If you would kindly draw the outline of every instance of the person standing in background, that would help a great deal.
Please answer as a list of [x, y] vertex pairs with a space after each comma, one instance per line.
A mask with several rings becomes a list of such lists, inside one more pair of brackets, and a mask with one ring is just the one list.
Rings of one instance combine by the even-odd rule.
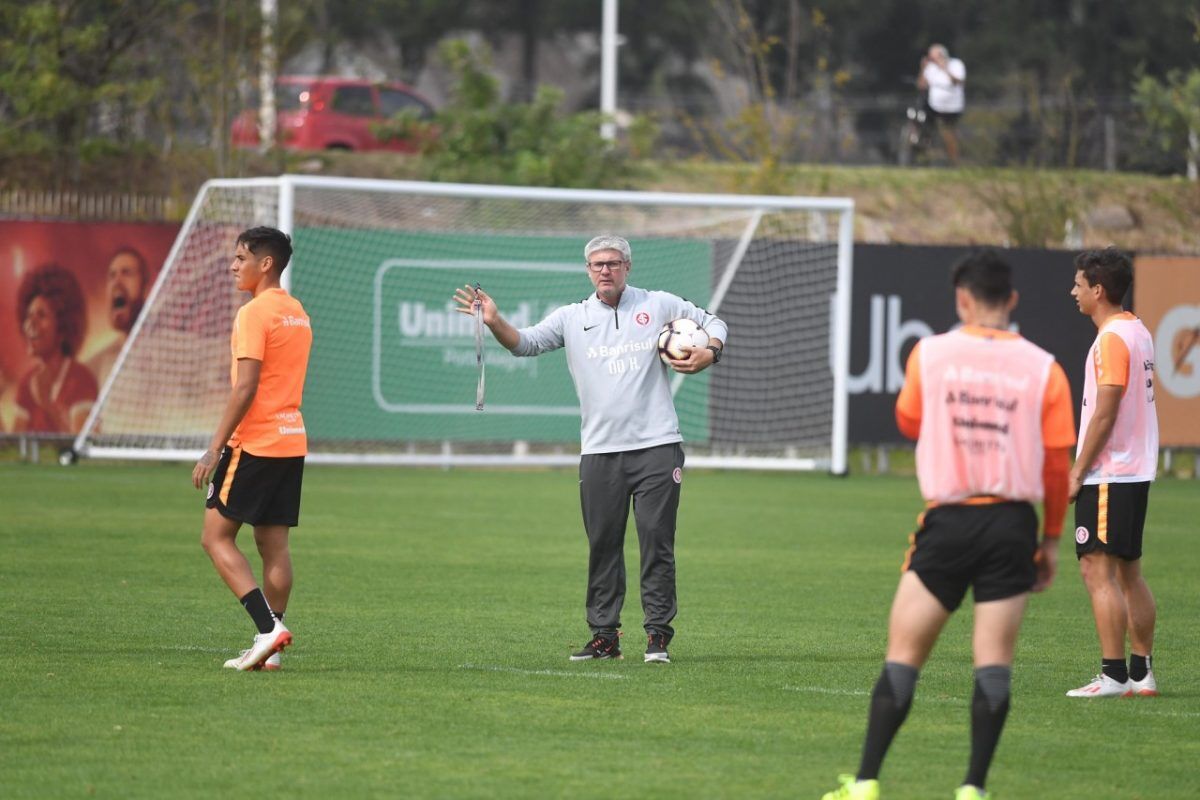
[[965, 106], [964, 86], [966, 79], [965, 65], [960, 59], [950, 57], [946, 47], [940, 44], [932, 44], [921, 62], [921, 68], [917, 83], [919, 89], [926, 92], [928, 108], [936, 121], [945, 145], [948, 159], [952, 164], [957, 165], [959, 160], [959, 147], [956, 128]]

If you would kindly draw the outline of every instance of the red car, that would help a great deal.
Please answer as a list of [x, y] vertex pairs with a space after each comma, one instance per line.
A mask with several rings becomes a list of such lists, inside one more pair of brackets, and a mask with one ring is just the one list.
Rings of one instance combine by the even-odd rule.
[[[432, 105], [412, 88], [400, 83], [383, 83], [362, 79], [326, 77], [281, 76], [276, 83], [277, 134], [280, 147], [289, 150], [376, 150], [412, 152], [417, 148], [412, 140], [398, 139], [380, 141], [372, 131], [372, 125], [385, 121], [400, 111], [414, 109], [420, 119], [429, 119], [433, 113]], [[230, 139], [235, 146], [254, 147], [259, 146], [258, 111], [254, 108], [243, 111], [233, 122]]]

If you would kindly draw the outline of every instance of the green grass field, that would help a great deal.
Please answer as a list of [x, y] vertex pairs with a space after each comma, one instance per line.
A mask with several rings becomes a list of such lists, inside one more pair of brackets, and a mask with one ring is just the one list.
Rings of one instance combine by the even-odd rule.
[[[0, 469], [0, 797], [497, 797], [816, 798], [857, 765], [869, 694], [883, 657], [886, 613], [919, 502], [914, 479], [693, 472], [686, 476], [677, 551], [681, 611], [670, 665], [645, 665], [635, 576], [627, 600], [623, 662], [569, 663], [566, 655], [586, 640], [583, 605], [586, 556], [573, 471], [489, 472], [309, 467], [301, 525], [292, 538], [297, 581], [287, 619], [297, 638], [280, 673], [232, 673], [221, 662], [247, 645], [254, 628], [198, 547], [202, 495], [189, 487], [190, 466], [85, 463], [71, 469], [9, 463]], [[1165, 479], [1152, 489], [1145, 570], [1160, 607], [1156, 672], [1164, 695], [1157, 699], [1078, 701], [1063, 696], [1097, 671], [1098, 653], [1087, 600], [1066, 540], [1059, 581], [1032, 603], [1018, 651], [1012, 712], [988, 784], [996, 798], [1200, 798], [1200, 593], [1196, 592], [1198, 483]], [[882, 775], [886, 800], [951, 797], [966, 768], [971, 680], [968, 605], [952, 620], [921, 680], [908, 722], [897, 738]], [[636, 577], [636, 538], [630, 532], [627, 562]]]

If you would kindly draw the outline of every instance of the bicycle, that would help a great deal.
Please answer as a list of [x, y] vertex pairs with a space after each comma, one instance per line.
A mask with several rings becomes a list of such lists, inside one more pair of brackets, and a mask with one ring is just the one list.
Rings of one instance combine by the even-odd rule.
[[931, 127], [929, 123], [929, 115], [922, 96], [918, 103], [906, 108], [906, 120], [901, 127], [898, 151], [898, 165], [903, 166], [909, 166], [925, 155], [930, 145]]

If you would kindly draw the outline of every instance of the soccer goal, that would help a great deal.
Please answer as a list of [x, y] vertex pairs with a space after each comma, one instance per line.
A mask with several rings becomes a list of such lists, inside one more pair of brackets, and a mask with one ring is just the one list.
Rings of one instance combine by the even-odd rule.
[[228, 269], [237, 233], [252, 225], [274, 225], [293, 235], [295, 253], [284, 283], [304, 304], [312, 319], [314, 339], [303, 406], [313, 462], [427, 465], [570, 465], [578, 462], [580, 410], [562, 353], [516, 359], [486, 336], [486, 405], [476, 411], [477, 363], [473, 320], [452, 310], [454, 288], [479, 282], [515, 326], [531, 325], [560, 304], [579, 301], [593, 291], [583, 265], [583, 245], [599, 232], [621, 234], [632, 243], [631, 285], [678, 294], [726, 319], [731, 333], [721, 364], [695, 376], [674, 375], [672, 384], [690, 466], [845, 471], [853, 210], [850, 199], [545, 189], [295, 176], [211, 181], [202, 186], [130, 337], [74, 447], [81, 457], [192, 460], [205, 447], [229, 393], [229, 335], [235, 311], [247, 298], [237, 292]]

